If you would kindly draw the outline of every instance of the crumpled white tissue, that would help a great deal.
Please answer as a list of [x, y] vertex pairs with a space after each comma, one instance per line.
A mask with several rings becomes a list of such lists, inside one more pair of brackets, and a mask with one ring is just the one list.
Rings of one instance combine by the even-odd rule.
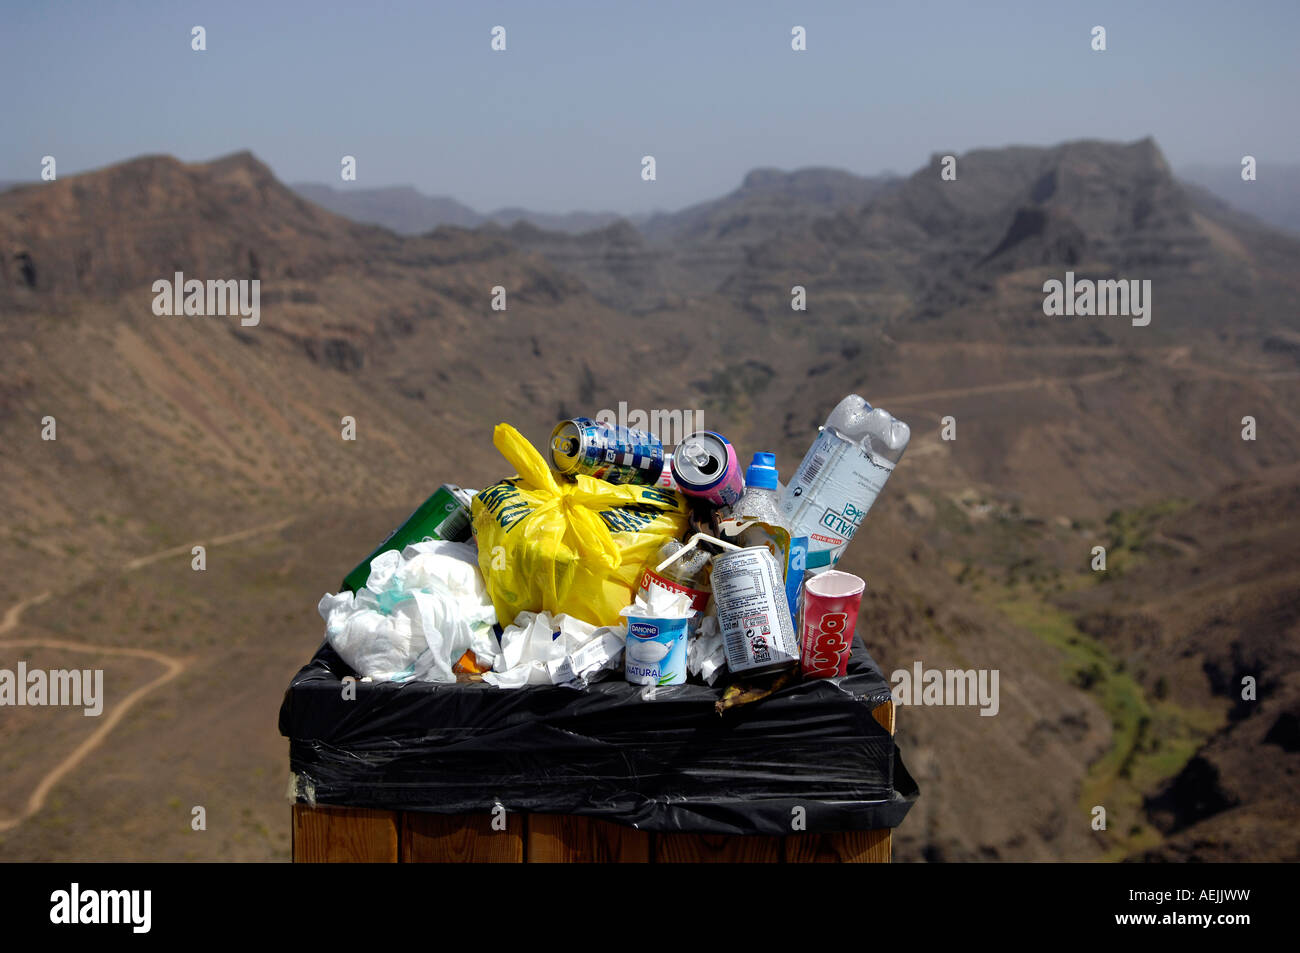
[[485, 665], [495, 654], [495, 613], [478, 566], [476, 548], [471, 544], [434, 540], [408, 545], [404, 550], [383, 552], [373, 560], [366, 585], [356, 593], [325, 594], [318, 605], [330, 644], [359, 675], [378, 681], [407, 681], [456, 682], [451, 666], [471, 647]]
[[548, 613], [521, 612], [502, 633], [500, 654], [495, 658], [492, 671], [483, 673], [484, 680], [500, 688], [518, 688], [527, 685], [584, 685], [602, 671], [617, 666], [626, 643], [626, 626], [598, 627], [565, 614], [552, 616]]
[[709, 615], [703, 619], [698, 634], [692, 637], [688, 644], [687, 667], [689, 674], [702, 677], [710, 686], [714, 684], [721, 670], [726, 664], [725, 646], [716, 615]]
[[685, 618], [694, 614], [695, 610], [691, 608], [691, 598], [688, 594], [673, 592], [657, 586], [653, 586], [646, 590], [637, 590], [632, 604], [619, 611], [625, 617], [672, 619]]

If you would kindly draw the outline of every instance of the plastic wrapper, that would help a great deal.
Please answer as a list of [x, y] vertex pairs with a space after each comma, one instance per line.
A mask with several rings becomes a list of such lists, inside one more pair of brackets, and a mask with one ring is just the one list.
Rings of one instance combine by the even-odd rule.
[[686, 501], [674, 491], [656, 487], [617, 485], [580, 474], [572, 481], [557, 477], [534, 447], [510, 425], [500, 424], [494, 430], [494, 444], [519, 475], [484, 489], [473, 498], [472, 511], [480, 565], [499, 620], [512, 620], [521, 612], [564, 614], [605, 626], [622, 625], [620, 610], [631, 602], [644, 566], [667, 540], [681, 536], [688, 524]]
[[357, 683], [354, 698], [345, 698], [341, 678], [352, 673], [327, 643], [291, 682], [280, 710], [280, 732], [288, 738], [298, 800], [313, 803], [452, 814], [489, 812], [499, 803], [508, 811], [592, 816], [649, 831], [789, 835], [793, 808], [802, 806], [809, 833], [897, 827], [918, 795], [890, 734], [872, 718], [872, 709], [890, 698], [889, 685], [859, 642], [843, 678], [798, 682], [756, 703], [717, 715], [720, 688], [689, 684], [654, 689], [652, 697], [616, 675], [579, 690], [538, 685], [505, 692], [486, 684]]
[[[621, 662], [626, 638], [625, 627], [596, 627], [566, 615], [552, 616], [546, 613], [522, 613], [503, 631], [491, 671], [485, 673], [482, 679], [500, 689], [512, 689], [530, 685], [568, 685], [579, 688]], [[481, 661], [483, 654], [476, 652]]]

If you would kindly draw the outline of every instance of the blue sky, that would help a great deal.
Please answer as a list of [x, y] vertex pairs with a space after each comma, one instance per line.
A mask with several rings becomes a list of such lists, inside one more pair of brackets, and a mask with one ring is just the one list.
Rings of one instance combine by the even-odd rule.
[[[198, 161], [249, 148], [286, 181], [339, 181], [340, 156], [356, 155], [359, 187], [411, 183], [427, 193], [451, 195], [482, 211], [513, 204], [540, 210], [605, 209], [628, 212], [676, 208], [730, 191], [752, 167], [830, 165], [861, 173], [913, 171], [934, 152], [1090, 138], [1130, 140], [1153, 134], [1173, 164], [1235, 164], [1247, 152], [1266, 165], [1300, 161], [1300, 129], [1295, 121], [1300, 59], [1292, 50], [1300, 25], [1300, 3], [804, 2], [382, 2], [24, 2], [0, 0], [0, 79], [6, 92], [0, 128], [0, 179], [35, 179], [43, 154], [55, 155], [61, 177], [152, 152]], [[1098, 23], [1107, 29], [1107, 52], [1092, 52], [1089, 31]], [[641, 181], [640, 159], [656, 156], [658, 181]], [[808, 51], [791, 51], [791, 27], [806, 27]], [[190, 29], [205, 26], [207, 51], [190, 50]], [[491, 28], [506, 27], [507, 51], [490, 50]]]

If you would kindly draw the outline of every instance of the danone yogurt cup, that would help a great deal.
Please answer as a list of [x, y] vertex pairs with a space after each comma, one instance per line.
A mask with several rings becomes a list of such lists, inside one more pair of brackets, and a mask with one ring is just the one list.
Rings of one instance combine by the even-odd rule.
[[625, 677], [630, 684], [661, 686], [683, 684], [686, 680], [688, 629], [689, 618], [649, 618], [629, 616], [625, 655]]

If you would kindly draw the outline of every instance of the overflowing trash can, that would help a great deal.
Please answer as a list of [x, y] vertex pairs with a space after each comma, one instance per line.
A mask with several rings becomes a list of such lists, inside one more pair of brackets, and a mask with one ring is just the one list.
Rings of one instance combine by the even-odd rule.
[[834, 410], [788, 487], [781, 485], [774, 455], [761, 451], [743, 473], [734, 447], [720, 433], [691, 433], [667, 453], [657, 436], [586, 417], [561, 422], [552, 434], [549, 464], [516, 430], [500, 424], [493, 440], [518, 474], [479, 492], [445, 484], [319, 603], [327, 639], [289, 685], [280, 710], [280, 731], [290, 742], [295, 860], [888, 860], [891, 834], [919, 795], [894, 741], [891, 689], [855, 628], [864, 580], [833, 568], [907, 445], [907, 426], [852, 394]]

